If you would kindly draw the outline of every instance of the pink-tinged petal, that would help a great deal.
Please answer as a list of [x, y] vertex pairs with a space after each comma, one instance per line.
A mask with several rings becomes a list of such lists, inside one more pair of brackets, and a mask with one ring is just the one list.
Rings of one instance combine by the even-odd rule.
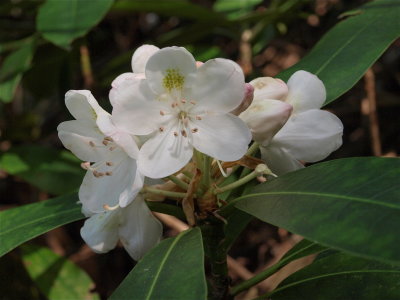
[[190, 94], [190, 100], [196, 101], [196, 104], [193, 109], [193, 113], [200, 113], [208, 111], [228, 113], [238, 107], [241, 103], [245, 95], [246, 90], [243, 72], [239, 66], [232, 61], [226, 59], [217, 58], [208, 61], [198, 68], [196, 83]]
[[162, 106], [158, 101], [153, 101], [151, 100], [157, 98], [149, 88], [145, 80], [136, 80], [128, 80], [121, 82], [118, 88], [113, 88], [110, 92], [109, 97], [113, 104], [112, 119], [114, 123], [120, 130], [128, 132], [134, 135], [146, 135], [151, 133], [157, 129], [160, 123], [165, 122], [168, 116], [162, 116], [160, 113]]
[[138, 196], [132, 203], [121, 211], [121, 221], [119, 229], [119, 237], [124, 247], [130, 255], [136, 261], [140, 259], [159, 242], [162, 234], [162, 225], [152, 214], [142, 197]]
[[298, 114], [292, 115], [284, 126], [275, 136], [272, 141], [274, 145], [285, 148], [296, 159], [308, 162], [315, 162], [326, 158], [329, 154], [337, 149], [341, 146], [342, 142], [343, 126], [340, 120], [333, 114], [329, 112], [317, 109], [313, 109]]
[[238, 115], [246, 110], [251, 104], [253, 100], [254, 96], [254, 88], [251, 84], [247, 83], [245, 85], [245, 94], [243, 99], [241, 103], [237, 108], [230, 112], [231, 114], [235, 115], [239, 116]]
[[249, 82], [254, 88], [254, 99], [259, 100], [270, 99], [281, 100], [285, 99], [288, 93], [288, 87], [282, 80], [269, 77], [261, 77]]
[[279, 176], [299, 169], [304, 168], [304, 166], [288, 152], [284, 148], [280, 148], [273, 145], [270, 145], [266, 147], [261, 146], [260, 149], [261, 153], [261, 157], [266, 163], [273, 173]]
[[104, 136], [99, 130], [94, 121], [81, 119], [79, 120], [75, 120], [62, 122], [57, 128], [59, 137], [65, 148], [69, 149], [73, 153], [80, 159], [84, 161], [95, 162], [103, 159], [106, 155], [107, 151], [102, 143]]
[[294, 73], [289, 79], [287, 83], [289, 90], [288, 96], [287, 96], [285, 101], [289, 103], [293, 106], [293, 113], [298, 113], [306, 111], [312, 109], [317, 109], [321, 108], [326, 98], [326, 92], [325, 87], [322, 81], [316, 76], [308, 72], [302, 70]]
[[115, 248], [119, 238], [118, 234], [119, 220], [119, 212], [115, 211], [110, 211], [92, 215], [89, 219], [86, 220], [80, 232], [83, 239], [86, 243], [94, 252], [99, 253], [105, 253]]
[[193, 147], [197, 150], [219, 160], [226, 161], [234, 161], [240, 159], [246, 152], [251, 139], [251, 135], [250, 131], [244, 122], [236, 116], [229, 114], [219, 114], [221, 115], [209, 116], [203, 116], [201, 120], [195, 120], [191, 121], [192, 139]]
[[145, 71], [145, 67], [150, 57], [159, 50], [159, 48], [155, 46], [151, 45], [143, 45], [138, 48], [137, 48], [132, 57], [131, 63], [133, 72], [136, 73], [144, 73]]
[[263, 145], [267, 145], [272, 138], [282, 127], [288, 119], [292, 111], [292, 106], [289, 104], [279, 100], [268, 100], [254, 100], [248, 109], [239, 115], [239, 116], [248, 126], [251, 130], [254, 140]]
[[105, 159], [106, 161], [95, 163], [92, 167], [98, 173], [94, 173], [90, 171], [87, 172], [84, 178], [79, 191], [79, 198], [81, 203], [89, 210], [97, 213], [105, 210], [104, 206], [107, 205], [111, 207], [118, 205], [129, 203], [137, 194], [141, 190], [135, 185], [136, 167], [136, 161], [130, 158], [121, 150], [115, 149], [116, 154]]
[[68, 109], [74, 118], [78, 120], [81, 119], [87, 119], [96, 120], [98, 114], [109, 114], [105, 110], [101, 108], [96, 100], [93, 96], [90, 91], [86, 90], [71, 90], [66, 93], [65, 98], [65, 102]]
[[185, 48], [179, 47], [168, 47], [160, 50], [153, 54], [149, 59], [146, 66], [145, 74], [149, 85], [154, 92], [160, 95], [166, 93], [177, 93], [184, 96], [186, 89], [192, 86], [196, 77], [196, 63], [193, 57]]
[[141, 173], [150, 178], [162, 178], [170, 175], [178, 171], [188, 163], [192, 156], [193, 152], [193, 148], [189, 143], [189, 137], [184, 137], [178, 126], [172, 126], [168, 128], [165, 128], [163, 132], [157, 132], [153, 137], [146, 141], [139, 151], [138, 166]]

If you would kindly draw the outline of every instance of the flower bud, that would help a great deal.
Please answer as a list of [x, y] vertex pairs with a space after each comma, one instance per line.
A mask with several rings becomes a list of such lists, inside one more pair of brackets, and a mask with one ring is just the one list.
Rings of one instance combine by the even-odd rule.
[[244, 97], [241, 103], [237, 108], [230, 112], [231, 113], [235, 115], [238, 115], [246, 110], [251, 104], [253, 100], [254, 94], [254, 89], [252, 85], [248, 83], [245, 83], [245, 92]]

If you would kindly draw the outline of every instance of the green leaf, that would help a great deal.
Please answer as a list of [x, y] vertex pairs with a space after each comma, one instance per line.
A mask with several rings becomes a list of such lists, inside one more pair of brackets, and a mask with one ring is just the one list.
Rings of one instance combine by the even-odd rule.
[[75, 194], [63, 196], [40, 202], [6, 210], [0, 212], [0, 256], [2, 256], [16, 247], [27, 241], [62, 225], [76, 221], [85, 218], [81, 213], [81, 207], [77, 203], [79, 197]]
[[337, 253], [317, 260], [312, 264], [297, 272], [290, 276], [279, 285], [276, 290], [270, 293], [272, 300], [303, 300], [301, 299], [326, 300], [359, 299], [367, 300], [384, 299], [400, 299], [400, 268], [357, 257], [353, 257], [342, 253]]
[[233, 19], [251, 11], [252, 11], [254, 6], [259, 4], [264, 1], [260, 0], [218, 0], [214, 3], [213, 7], [215, 11], [227, 13], [228, 16], [232, 19]]
[[178, 236], [164, 240], [157, 246], [144, 256], [112, 295], [109, 299], [176, 299], [207, 299], [207, 291], [204, 270], [204, 253], [201, 233], [199, 228], [193, 228], [179, 234]]
[[42, 34], [44, 38], [58, 46], [64, 48], [68, 48], [71, 42], [75, 39], [83, 36], [103, 18], [110, 8], [114, 0], [70, 0], [66, 1], [54, 0], [48, 0], [40, 7], [37, 18], [37, 30]]
[[0, 69], [0, 100], [4, 102], [11, 102], [14, 96], [15, 91], [21, 79], [24, 72], [29, 69], [34, 52], [34, 44], [31, 40], [27, 43], [26, 43], [20, 48], [6, 57]]
[[215, 12], [211, 10], [207, 9], [202, 6], [195, 4], [185, 0], [165, 0], [161, 1], [157, 0], [137, 0], [133, 1], [127, 0], [120, 0], [115, 3], [112, 7], [112, 11], [125, 12], [150, 12], [162, 15], [168, 16], [172, 16], [184, 18], [192, 19], [200, 21], [208, 21], [212, 20], [220, 23], [225, 21], [224, 15]]
[[377, 0], [360, 7], [359, 13], [345, 20], [341, 21], [329, 31], [303, 59], [297, 64], [281, 73], [279, 77], [286, 80], [297, 70], [306, 70], [318, 76], [325, 84], [327, 91], [327, 98], [325, 104], [330, 103], [355, 85], [367, 70], [383, 53], [394, 40], [400, 36], [400, 2], [396, 0]]
[[23, 245], [21, 248], [23, 262], [30, 276], [43, 294], [49, 299], [99, 299], [98, 295], [90, 292], [90, 291], [94, 286], [94, 284], [88, 275], [82, 270], [74, 264], [63, 257], [56, 254], [47, 248], [33, 245]]
[[257, 186], [248, 194], [236, 199], [236, 207], [264, 221], [284, 228], [323, 245], [385, 262], [400, 264], [400, 236], [398, 232], [400, 225], [400, 160], [396, 158], [349, 158], [331, 161], [314, 165], [298, 171], [287, 174], [271, 181]]
[[281, 258], [280, 262], [284, 261], [287, 263], [294, 260], [313, 254], [318, 253], [322, 251], [327, 250], [327, 248], [314, 242], [309, 241], [309, 240], [304, 239], [299, 242], [292, 248]]
[[80, 166], [80, 161], [76, 158], [68, 151], [60, 151], [39, 146], [22, 146], [11, 148], [8, 152], [0, 154], [0, 168], [8, 173], [19, 177], [42, 190], [55, 195], [65, 194], [76, 190], [81, 184], [85, 171]]

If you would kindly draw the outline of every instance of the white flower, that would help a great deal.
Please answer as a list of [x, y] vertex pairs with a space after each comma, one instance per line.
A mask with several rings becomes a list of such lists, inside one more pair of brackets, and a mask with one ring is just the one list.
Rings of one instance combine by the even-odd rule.
[[132, 136], [119, 130], [112, 124], [110, 115], [102, 109], [89, 91], [67, 91], [65, 98], [67, 107], [76, 120], [63, 122], [57, 128], [59, 137], [64, 146], [86, 163], [81, 164], [88, 170], [84, 178], [79, 191], [79, 199], [89, 212], [103, 212], [106, 205], [112, 207], [117, 205], [124, 207], [130, 203], [143, 186], [143, 177], [137, 169], [136, 159], [139, 151], [135, 141]]
[[81, 230], [81, 236], [93, 251], [100, 253], [105, 253], [115, 248], [119, 239], [124, 247], [133, 259], [138, 260], [148, 251], [159, 242], [162, 234], [162, 225], [151, 213], [142, 197], [139, 194], [134, 201], [124, 208], [117, 208], [113, 210], [91, 215], [85, 222]]
[[193, 56], [183, 48], [175, 47], [169, 47], [157, 51], [148, 59], [145, 69], [145, 79], [135, 77], [118, 82], [118, 87], [111, 90], [110, 97], [113, 106], [112, 119], [118, 127], [134, 135], [151, 135], [141, 148], [138, 157], [138, 167], [143, 174], [152, 178], [159, 178], [167, 176], [181, 169], [191, 158], [193, 154], [193, 148], [214, 158], [224, 161], [233, 161], [239, 159], [245, 154], [251, 135], [245, 123], [235, 116], [229, 113], [242, 103], [245, 92], [244, 74], [234, 62], [223, 59], [215, 59], [208, 61], [197, 68]]
[[[272, 136], [270, 132], [263, 137], [259, 137], [258, 141], [261, 145], [260, 149], [262, 157], [273, 172], [279, 175], [304, 167], [299, 161], [314, 162], [324, 159], [332, 152], [339, 148], [342, 143], [343, 126], [341, 122], [334, 114], [320, 109], [325, 101], [326, 97], [326, 91], [323, 83], [317, 76], [305, 71], [297, 71], [290, 78], [287, 83], [288, 91], [284, 94], [284, 86], [280, 89], [275, 88], [276, 95], [268, 95], [270, 87], [266, 85], [257, 90], [257, 86], [255, 85], [255, 94], [253, 104], [258, 98], [262, 98], [259, 94], [266, 93], [265, 99], [270, 99], [275, 96], [275, 99], [282, 99], [286, 105], [291, 105], [293, 110], [283, 127], [279, 129], [280, 126], [275, 126], [275, 131]], [[276, 120], [282, 121], [286, 118], [287, 110], [277, 108], [272, 105], [272, 100], [267, 100], [268, 104], [263, 104], [263, 114], [271, 113], [277, 117]], [[267, 80], [261, 78], [260, 80], [265, 82]], [[262, 122], [258, 119], [253, 122]], [[251, 128], [251, 121], [248, 123]], [[280, 103], [278, 106], [283, 107]]]

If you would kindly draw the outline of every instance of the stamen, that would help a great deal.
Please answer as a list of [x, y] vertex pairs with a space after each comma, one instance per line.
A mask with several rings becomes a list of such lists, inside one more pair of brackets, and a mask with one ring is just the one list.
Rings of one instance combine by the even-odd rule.
[[162, 132], [164, 132], [165, 128], [163, 127], [159, 127], [159, 131]]
[[82, 162], [81, 164], [81, 168], [86, 169], [84, 170], [88, 170], [92, 167], [90, 167], [90, 162]]
[[191, 132], [194, 133], [198, 132], [198, 128], [195, 128], [191, 129]]
[[176, 138], [178, 135], [178, 134], [179, 133], [175, 132], [173, 133]]
[[91, 147], [95, 147], [95, 145], [93, 141], [89, 141], [89, 144]]
[[181, 133], [183, 137], [187, 137], [187, 134], [185, 130], [182, 130]]
[[106, 162], [106, 165], [109, 166], [113, 166], [113, 163], [111, 162]]
[[114, 151], [112, 150], [116, 149], [116, 146], [113, 146], [109, 148], [110, 151]]
[[178, 104], [177, 102], [173, 102], [171, 105], [172, 108], [174, 108], [179, 105]]
[[196, 101], [191, 101], [189, 102], [193, 105], [196, 105]]
[[104, 140], [111, 142], [113, 142], [113, 139], [110, 137], [105, 137]]
[[199, 116], [194, 117], [197, 119], [195, 120], [201, 120], [203, 119]]
[[119, 208], [119, 204], [116, 205], [111, 207], [107, 204], [104, 204], [103, 207], [105, 210], [111, 211], [116, 209]]
[[108, 141], [104, 139], [102, 142], [103, 145], [107, 146], [109, 142]]
[[224, 177], [228, 177], [227, 173], [225, 172], [219, 160], [216, 160], [216, 161], [221, 173]]
[[106, 174], [104, 175], [108, 176], [112, 176], [112, 172], [110, 171], [108, 171], [104, 173]]
[[101, 172], [99, 172], [95, 170], [93, 171], [93, 175], [97, 178], [104, 176], [105, 174]]
[[165, 112], [161, 110], [160, 111], [160, 115], [163, 116], [165, 115]]
[[187, 101], [185, 99], [181, 99], [181, 101], [184, 105]]

